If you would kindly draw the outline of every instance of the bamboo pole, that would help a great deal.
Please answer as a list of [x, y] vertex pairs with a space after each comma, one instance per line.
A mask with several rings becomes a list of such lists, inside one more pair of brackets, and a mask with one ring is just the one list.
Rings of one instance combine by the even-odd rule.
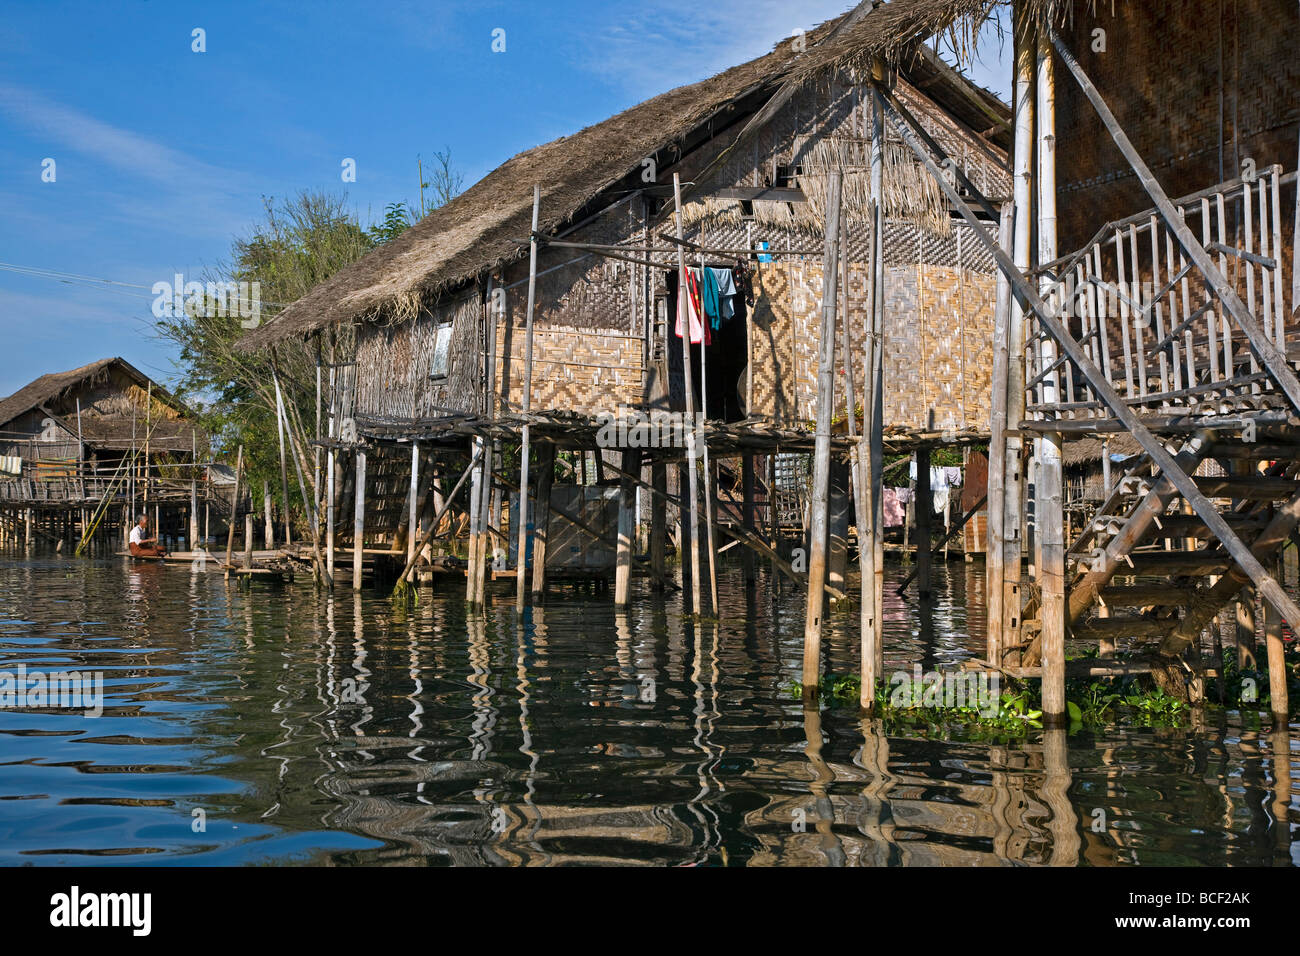
[[[477, 585], [479, 576], [483, 573], [483, 563], [484, 557], [481, 547], [486, 531], [482, 525], [483, 512], [482, 505], [482, 496], [484, 492], [484, 476], [483, 469], [480, 464], [472, 473], [470, 496], [470, 540], [468, 553], [466, 587], [466, 601], [472, 605], [477, 603]], [[476, 437], [471, 442], [471, 458], [479, 458], [484, 444], [484, 438]]]
[[287, 424], [281, 402], [277, 379], [276, 390], [276, 415], [281, 479], [284, 534], [285, 547], [289, 547], [292, 543], [290, 519], [290, 502], [288, 490], [286, 452], [285, 431]]
[[[746, 453], [742, 458], [742, 482], [743, 510], [742, 521], [747, 530], [753, 532], [755, 528], [755, 479], [754, 456]], [[748, 589], [752, 589], [756, 582], [756, 561], [753, 549], [745, 549], [743, 560], [744, 583]]]
[[[1008, 651], [1021, 645], [1023, 531], [1026, 489], [1024, 482], [1023, 439], [1019, 427], [1025, 416], [1025, 360], [1027, 313], [1019, 298], [1012, 296], [1008, 335], [1005, 460], [1003, 467], [1003, 535], [1001, 621], [997, 647], [990, 647], [990, 664], [1001, 668]], [[1011, 255], [1017, 268], [1027, 272], [1032, 258], [1033, 206], [1034, 84], [1035, 80], [1033, 35], [1029, 25], [1021, 20], [1015, 24], [1016, 59], [1013, 212]]]
[[621, 463], [624, 474], [620, 480], [618, 523], [618, 534], [616, 555], [614, 603], [616, 607], [625, 607], [629, 604], [633, 553], [635, 545], [635, 488], [631, 475], [639, 469], [640, 453], [632, 448], [622, 451]]
[[928, 601], [932, 588], [932, 536], [933, 498], [931, 474], [931, 450], [929, 446], [921, 446], [916, 453], [916, 481], [915, 504], [916, 526], [916, 568], [918, 583], [918, 598], [922, 601]]
[[419, 502], [418, 498], [419, 482], [419, 465], [420, 447], [418, 441], [413, 440], [411, 444], [411, 457], [408, 510], [407, 561], [413, 560], [415, 553], [415, 546], [418, 535], [418, 520]]
[[832, 406], [834, 395], [834, 374], [833, 363], [837, 304], [837, 264], [842, 173], [833, 169], [828, 177], [823, 273], [822, 318], [820, 337], [813, 483], [811, 491], [810, 538], [808, 569], [809, 581], [806, 607], [802, 672], [804, 702], [816, 702], [820, 683], [821, 634], [825, 602], [827, 531], [827, 504], [829, 480]]
[[550, 502], [554, 471], [555, 447], [554, 442], [546, 441], [539, 446], [538, 474], [532, 556], [533, 561], [531, 585], [532, 596], [535, 603], [543, 601], [546, 587], [546, 565], [551, 506]]
[[[1039, 577], [1042, 659], [1042, 707], [1045, 721], [1063, 721], [1066, 711], [1065, 688], [1065, 548], [1063, 520], [1061, 433], [1048, 431], [1040, 435], [1036, 485], [1035, 519], [1041, 557], [1037, 572]], [[1047, 35], [1038, 34], [1035, 122], [1037, 135], [1038, 262], [1050, 262], [1057, 258], [1056, 183], [1055, 70]], [[1043, 403], [1050, 406], [1059, 400], [1058, 373], [1053, 373], [1043, 384]], [[1048, 368], [1056, 359], [1056, 344], [1046, 335], [1041, 343], [1043, 368]], [[1041, 277], [1042, 293], [1047, 296], [1054, 283], [1048, 276]], [[1055, 298], [1048, 299], [1049, 308], [1057, 304]]]
[[[698, 618], [702, 612], [702, 599], [700, 591], [699, 548], [699, 522], [697, 474], [697, 440], [703, 437], [703, 424], [696, 421], [691, 364], [689, 309], [687, 302], [689, 292], [684, 253], [685, 247], [679, 243], [677, 247], [678, 271], [677, 310], [677, 325], [682, 330], [683, 371], [686, 417], [689, 430], [687, 445], [687, 483], [689, 491], [689, 564], [692, 611]], [[676, 233], [679, 240], [683, 239], [683, 227], [680, 174], [674, 172], [674, 192]]]
[[[884, 539], [883, 464], [884, 378], [883, 373], [885, 293], [884, 248], [885, 217], [883, 176], [884, 158], [884, 127], [883, 98], [873, 87], [872, 96], [870, 181], [874, 201], [872, 225], [872, 255], [871, 368], [871, 420], [869, 442], [870, 471], [866, 479], [873, 515], [872, 525], [874, 546], [872, 612], [874, 616], [873, 671], [878, 678], [883, 676]], [[865, 693], [872, 693], [872, 685], [867, 685]]]
[[[657, 591], [665, 590], [667, 520], [666, 509], [652, 506], [651, 513], [650, 544], [650, 556], [653, 588]], [[667, 469], [664, 461], [656, 460], [651, 466], [651, 494], [667, 498]]]
[[522, 410], [525, 417], [521, 436], [520, 489], [518, 501], [518, 514], [516, 576], [516, 610], [522, 612], [526, 603], [527, 586], [526, 575], [527, 568], [530, 429], [527, 417], [530, 413], [533, 358], [533, 332], [536, 295], [540, 185], [534, 185], [533, 197], [532, 224], [530, 238], [530, 259], [525, 334], [525, 365], [522, 402]]
[[[1017, 427], [1008, 421], [1011, 353], [1010, 349], [1011, 295], [1006, 277], [999, 273], [997, 279], [995, 314], [987, 488], [988, 514], [986, 543], [986, 661], [998, 663], [1004, 636], [1004, 605], [1006, 528], [1005, 481], [1008, 466], [1007, 455], [1008, 429]], [[1014, 219], [1014, 203], [1004, 203], [1000, 216], [999, 245], [1005, 250], [1011, 248]]]
[[272, 500], [268, 481], [264, 481], [263, 495], [264, 513], [264, 531], [265, 547], [269, 550], [274, 550], [274, 530]]
[[[711, 613], [718, 616], [718, 602], [714, 506], [717, 475], [710, 460], [707, 433], [703, 430], [700, 434], [703, 458], [706, 532], [709, 566], [710, 603]], [[707, 423], [709, 417], [708, 406], [707, 347], [708, 331], [706, 327], [700, 348], [702, 421]], [[702, 288], [703, 282], [704, 260], [702, 252], [699, 258]], [[707, 326], [710, 320], [701, 308], [701, 323]]]
[[234, 526], [239, 504], [239, 496], [242, 471], [243, 446], [240, 444], [237, 455], [237, 462], [235, 472], [235, 483], [231, 509], [231, 514], [228, 526], [228, 535], [225, 566], [225, 579], [229, 579], [233, 556]]
[[356, 448], [355, 468], [352, 571], [354, 592], [361, 590], [362, 580], [364, 539], [367, 459], [364, 445]]

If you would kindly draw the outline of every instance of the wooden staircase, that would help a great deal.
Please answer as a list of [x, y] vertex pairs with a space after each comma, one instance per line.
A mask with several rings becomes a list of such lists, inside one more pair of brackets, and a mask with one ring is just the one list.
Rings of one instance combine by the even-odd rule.
[[[1073, 573], [1067, 586], [1067, 620], [1073, 639], [1097, 642], [1104, 650], [1128, 640], [1138, 649], [1145, 645], [1166, 655], [1182, 653], [1249, 582], [1206, 523], [1168, 482], [1162, 482], [1145, 454], [1132, 466], [1069, 549]], [[1201, 434], [1186, 443], [1178, 457], [1205, 472], [1207, 463], [1226, 476], [1196, 474], [1195, 484], [1265, 567], [1274, 568], [1282, 548], [1300, 520], [1300, 446], [1244, 442], [1237, 436]]]

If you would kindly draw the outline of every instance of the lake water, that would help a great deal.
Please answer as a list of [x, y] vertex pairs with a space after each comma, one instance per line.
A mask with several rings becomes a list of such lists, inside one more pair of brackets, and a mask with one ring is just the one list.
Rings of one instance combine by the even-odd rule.
[[[0, 670], [103, 672], [103, 716], [45, 709], [0, 708], [0, 864], [239, 864], [712, 865], [1295, 864], [1300, 726], [1272, 732], [1268, 720], [1211, 710], [1196, 728], [1036, 732], [1019, 742], [988, 743], [956, 730], [945, 739], [896, 735], [842, 707], [807, 714], [788, 692], [800, 669], [804, 601], [796, 589], [774, 592], [764, 576], [748, 598], [733, 567], [724, 568], [722, 623], [696, 629], [684, 623], [680, 597], [659, 600], [638, 580], [631, 610], [616, 615], [609, 594], [556, 588], [545, 607], [515, 616], [512, 585], [496, 593], [486, 614], [466, 618], [462, 586], [396, 610], [380, 593], [319, 595], [309, 585], [234, 587], [217, 574], [106, 558], [78, 561], [14, 547], [0, 553]], [[981, 564], [941, 567], [931, 607], [923, 614], [887, 587], [887, 671], [949, 664], [978, 652], [984, 640], [967, 621], [982, 619]], [[826, 642], [833, 672], [855, 670], [857, 616], [832, 612]]]

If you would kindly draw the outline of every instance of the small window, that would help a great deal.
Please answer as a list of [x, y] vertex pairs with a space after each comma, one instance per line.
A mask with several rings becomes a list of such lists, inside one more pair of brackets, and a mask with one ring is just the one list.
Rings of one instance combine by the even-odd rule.
[[444, 379], [448, 376], [450, 355], [449, 351], [452, 328], [452, 323], [442, 323], [437, 326], [434, 335], [434, 349], [430, 375], [430, 379]]

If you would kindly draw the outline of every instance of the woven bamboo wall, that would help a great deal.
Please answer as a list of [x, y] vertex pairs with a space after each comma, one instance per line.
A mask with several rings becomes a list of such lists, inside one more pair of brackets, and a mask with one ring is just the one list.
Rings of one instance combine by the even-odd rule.
[[[923, 263], [889, 266], [885, 271], [885, 425], [920, 429], [987, 429], [990, 412], [993, 316], [996, 281], [992, 274], [962, 265]], [[817, 361], [821, 324], [822, 269], [820, 260], [807, 259], [760, 266], [753, 322], [754, 410], [757, 415], [789, 425], [815, 419]], [[852, 261], [849, 268], [848, 290], [850, 341], [857, 402], [861, 402], [868, 274], [865, 264]], [[844, 408], [845, 360], [837, 335], [835, 363], [837, 415]]]
[[[483, 307], [477, 290], [424, 311], [412, 321], [384, 324], [367, 324], [357, 328], [357, 368], [355, 413], [361, 417], [412, 419], [436, 417], [450, 410], [474, 411], [476, 407], [480, 364], [477, 360], [479, 329]], [[448, 378], [436, 380], [430, 378], [437, 327], [452, 322]]]

